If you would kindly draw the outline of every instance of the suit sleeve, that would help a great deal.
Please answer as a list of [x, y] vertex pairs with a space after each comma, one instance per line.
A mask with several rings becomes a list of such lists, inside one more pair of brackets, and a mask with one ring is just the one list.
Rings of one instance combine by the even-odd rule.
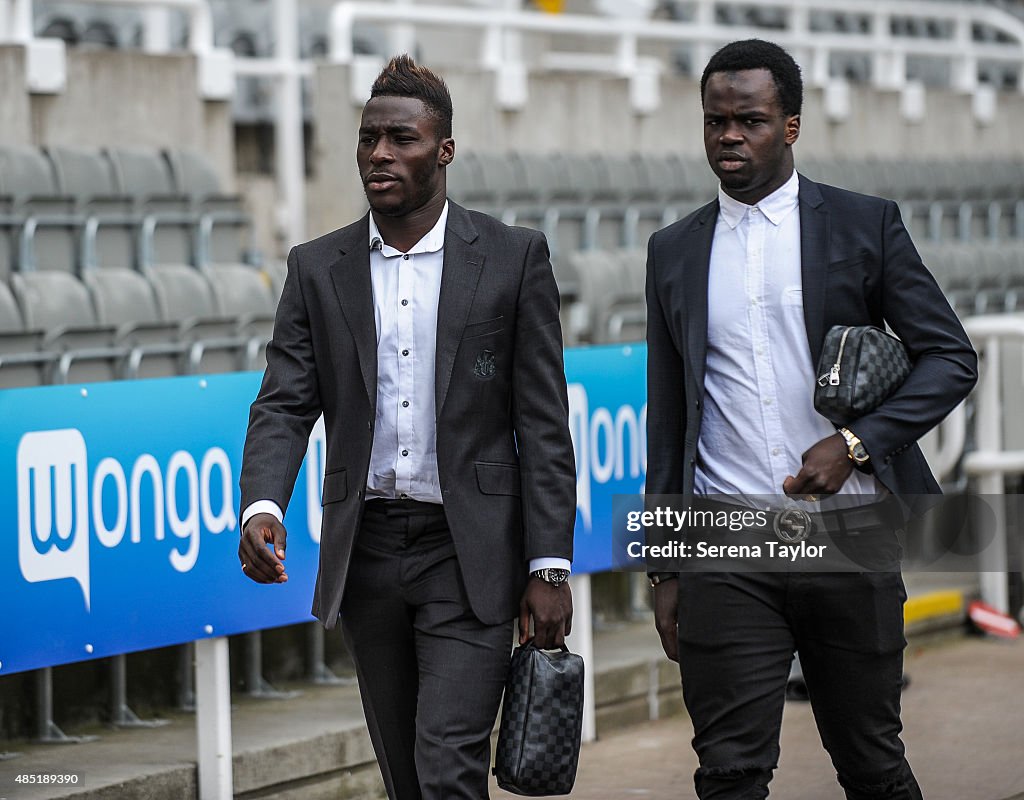
[[651, 237], [648, 247], [646, 290], [647, 312], [647, 436], [648, 462], [645, 495], [683, 494], [684, 478], [684, 448], [686, 421], [686, 401], [684, 385], [684, 361], [671, 334], [658, 279], [657, 248], [658, 233]]
[[962, 325], [933, 277], [923, 263], [902, 221], [896, 204], [888, 200], [883, 217], [883, 280], [881, 296], [883, 318], [908, 349], [913, 366], [903, 385], [875, 410], [850, 424], [850, 428], [861, 438], [874, 464], [887, 464], [942, 421], [949, 412], [967, 396], [977, 380], [977, 356]]
[[243, 509], [257, 500], [273, 500], [282, 510], [286, 510], [297, 474], [306, 452], [310, 432], [321, 412], [317, 373], [313, 352], [309, 315], [301, 284], [298, 253], [293, 248], [288, 257], [288, 269], [276, 315], [273, 336], [267, 347], [267, 366], [257, 398], [251, 405], [240, 480]]
[[529, 237], [517, 304], [514, 352], [512, 368], [512, 413], [520, 465], [522, 514], [526, 556], [528, 560], [546, 557], [572, 559], [576, 503], [576, 479], [574, 455], [568, 424], [568, 404], [559, 313], [559, 297], [550, 262], [548, 248], [543, 235], [535, 234]]

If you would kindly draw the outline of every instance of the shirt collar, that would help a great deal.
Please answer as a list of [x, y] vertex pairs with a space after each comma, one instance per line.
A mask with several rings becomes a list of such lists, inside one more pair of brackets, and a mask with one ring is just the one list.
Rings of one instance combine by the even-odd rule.
[[[756, 206], [772, 224], [778, 225], [798, 206], [799, 190], [799, 174], [794, 170], [790, 178], [778, 189], [758, 202]], [[731, 229], [735, 229], [752, 207], [729, 196], [720, 186], [718, 196], [721, 216]]]
[[[443, 249], [445, 232], [450, 203], [446, 200], [441, 213], [436, 223], [413, 247], [409, 249], [408, 254], [433, 253]], [[370, 250], [379, 249], [384, 257], [388, 258], [406, 254], [384, 243], [372, 214], [368, 214], [369, 222], [369, 236]]]

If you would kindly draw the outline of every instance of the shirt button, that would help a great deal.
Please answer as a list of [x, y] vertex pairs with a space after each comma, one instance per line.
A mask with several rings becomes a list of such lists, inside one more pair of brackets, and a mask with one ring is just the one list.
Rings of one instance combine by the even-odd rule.
[[403, 306], [407, 306], [409, 302], [407, 299], [402, 299], [401, 301], [401, 305]]
[[408, 260], [410, 256], [408, 255], [410, 254], [407, 254], [403, 255], [403, 257], [404, 260]]
[[409, 402], [410, 401], [406, 400], [402, 402], [402, 406], [407, 408], [409, 406]]
[[404, 457], [408, 456], [409, 455], [409, 451], [407, 449], [403, 449], [400, 454]]
[[404, 356], [408, 356], [409, 354], [409, 350], [407, 349], [403, 349], [401, 354]]
[[408, 497], [409, 496], [405, 493], [401, 493], [400, 495], [400, 499], [407, 499]]
[[771, 452], [772, 455], [775, 456], [779, 455], [779, 449], [777, 448], [773, 448]]
[[773, 403], [771, 398], [766, 398], [764, 401], [764, 405], [769, 406]]

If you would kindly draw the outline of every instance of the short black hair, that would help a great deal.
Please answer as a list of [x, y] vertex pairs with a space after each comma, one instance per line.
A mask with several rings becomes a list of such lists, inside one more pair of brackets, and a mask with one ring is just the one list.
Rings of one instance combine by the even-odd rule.
[[703, 104], [706, 85], [710, 75], [714, 73], [761, 69], [768, 69], [773, 76], [782, 110], [785, 115], [799, 115], [802, 109], [803, 85], [800, 68], [790, 54], [777, 44], [757, 39], [750, 39], [728, 43], [714, 54], [705, 68], [700, 83], [701, 99]]
[[440, 138], [449, 138], [452, 133], [453, 110], [451, 97], [448, 88], [443, 79], [428, 68], [417, 65], [408, 54], [402, 54], [391, 59], [378, 76], [371, 87], [370, 98], [392, 96], [418, 98], [437, 121], [437, 131]]

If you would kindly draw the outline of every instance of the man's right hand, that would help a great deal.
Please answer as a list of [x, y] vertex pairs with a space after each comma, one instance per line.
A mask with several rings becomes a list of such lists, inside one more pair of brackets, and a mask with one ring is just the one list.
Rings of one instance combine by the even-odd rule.
[[[238, 550], [238, 554], [243, 573], [257, 583], [266, 584], [287, 582], [288, 578], [282, 562], [285, 558], [287, 533], [285, 527], [274, 515], [266, 513], [256, 513], [244, 525]], [[273, 550], [267, 547], [268, 543], [273, 545]]]
[[678, 638], [679, 586], [677, 578], [660, 581], [654, 588], [654, 609], [655, 625], [661, 639], [663, 649], [667, 657], [673, 661], [678, 662]]

